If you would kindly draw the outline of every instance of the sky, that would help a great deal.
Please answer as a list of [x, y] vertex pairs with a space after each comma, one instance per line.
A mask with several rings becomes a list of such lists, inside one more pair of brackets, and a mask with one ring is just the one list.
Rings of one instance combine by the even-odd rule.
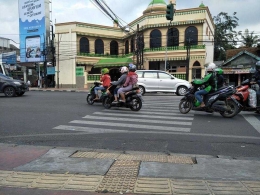
[[[209, 7], [212, 17], [216, 16], [221, 12], [226, 12], [230, 16], [232, 16], [234, 12], [237, 12], [238, 22], [239, 26], [235, 30], [244, 32], [247, 28], [251, 33], [253, 30], [256, 35], [260, 35], [260, 0], [183, 0], [176, 0], [176, 9], [178, 10], [198, 7], [202, 1], [204, 5]], [[51, 18], [54, 24], [56, 23], [71, 22], [75, 21], [79, 22], [97, 24], [109, 26], [113, 26], [112, 20], [101, 12], [95, 5], [92, 0], [49, 0], [53, 3], [51, 5], [52, 11]], [[10, 44], [18, 45], [13, 42], [19, 43], [19, 21], [18, 0], [0, 0], [0, 37], [8, 38], [12, 40]], [[142, 15], [142, 13], [148, 6], [152, 0], [104, 0], [113, 12], [126, 23], [123, 24], [126, 25]], [[168, 4], [170, 0], [164, 0]]]

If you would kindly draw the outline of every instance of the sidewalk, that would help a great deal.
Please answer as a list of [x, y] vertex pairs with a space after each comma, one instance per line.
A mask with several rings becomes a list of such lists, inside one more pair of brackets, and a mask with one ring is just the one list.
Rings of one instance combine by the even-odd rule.
[[78, 195], [85, 194], [93, 195], [98, 193], [117, 194], [198, 194], [200, 195], [207, 194], [213, 195], [218, 194], [241, 194], [245, 195], [249, 194], [260, 195], [260, 158], [234, 159], [230, 157], [220, 156], [216, 157], [212, 156], [175, 154], [170, 154], [130, 151], [119, 151], [97, 150], [82, 148], [72, 148], [20, 145], [0, 144], [0, 195], [5, 194], [19, 195], [23, 194], [52, 195], [63, 194], [61, 195], [72, 194]]
[[29, 91], [47, 91], [62, 92], [89, 92], [89, 89], [83, 88], [43, 88], [31, 87], [30, 86]]

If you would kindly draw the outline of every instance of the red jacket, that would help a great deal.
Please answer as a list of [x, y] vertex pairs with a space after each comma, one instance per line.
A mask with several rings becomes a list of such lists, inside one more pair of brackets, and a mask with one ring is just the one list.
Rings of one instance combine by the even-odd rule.
[[109, 87], [111, 80], [110, 75], [108, 74], [104, 74], [101, 78], [101, 80], [99, 81], [103, 82], [103, 87]]

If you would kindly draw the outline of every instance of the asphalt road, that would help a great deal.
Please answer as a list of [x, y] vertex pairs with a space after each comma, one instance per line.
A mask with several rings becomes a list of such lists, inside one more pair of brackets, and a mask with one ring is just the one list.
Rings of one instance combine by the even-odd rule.
[[229, 119], [224, 118], [218, 113], [211, 114], [203, 112], [195, 112], [193, 111], [186, 115], [180, 114], [178, 110], [178, 104], [180, 97], [172, 94], [146, 94], [143, 98], [144, 100], [142, 108], [138, 113], [125, 108], [118, 108], [104, 109], [100, 103], [92, 105], [86, 104], [86, 97], [87, 93], [81, 92], [57, 92], [29, 91], [23, 97], [6, 98], [2, 93], [0, 96], [0, 143], [6, 143], [36, 145], [46, 146], [90, 148], [97, 149], [126, 150], [154, 152], [178, 153], [223, 156], [230, 156], [231, 158], [252, 157], [260, 157], [260, 116], [254, 113], [242, 112], [233, 118]]

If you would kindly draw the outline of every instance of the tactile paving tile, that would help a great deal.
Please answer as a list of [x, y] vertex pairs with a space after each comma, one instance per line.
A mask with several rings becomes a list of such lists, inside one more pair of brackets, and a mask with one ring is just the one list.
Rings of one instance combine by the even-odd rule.
[[134, 193], [151, 194], [172, 194], [171, 191], [171, 189], [170, 180], [166, 178], [167, 179], [161, 178], [138, 178], [136, 182], [135, 189], [134, 188]]
[[242, 181], [244, 182], [240, 182], [249, 189], [253, 194], [260, 195], [260, 181]]
[[225, 194], [242, 195], [248, 195], [252, 194], [241, 182], [237, 181], [207, 181], [208, 186], [211, 191], [215, 194]]
[[130, 154], [107, 153], [91, 152], [87, 152], [79, 151], [75, 153], [70, 157], [85, 158], [93, 158], [108, 159], [127, 160], [133, 161], [134, 160], [146, 162], [160, 162], [167, 163], [186, 164], [194, 164], [194, 162], [191, 157], [184, 156], [180, 156], [172, 155], [174, 156], [164, 155], [160, 155], [142, 154], [138, 154], [134, 155]]
[[65, 190], [88, 191], [96, 191], [99, 185], [103, 178], [103, 176], [95, 176], [97, 175], [89, 176], [82, 175], [66, 174], [55, 174], [45, 173], [23, 172], [0, 171], [0, 186], [16, 187], [29, 188], [50, 189], [57, 190]]
[[210, 190], [208, 188], [207, 184], [202, 180], [180, 180], [172, 179], [171, 181], [170, 179], [173, 194], [182, 194], [199, 195], [207, 195], [211, 194]]
[[101, 183], [98, 188], [97, 192], [108, 192], [117, 193], [115, 192], [122, 193], [129, 193], [133, 192], [135, 184], [138, 174], [140, 163], [139, 161], [130, 161], [116, 160], [107, 173], [104, 177]]

